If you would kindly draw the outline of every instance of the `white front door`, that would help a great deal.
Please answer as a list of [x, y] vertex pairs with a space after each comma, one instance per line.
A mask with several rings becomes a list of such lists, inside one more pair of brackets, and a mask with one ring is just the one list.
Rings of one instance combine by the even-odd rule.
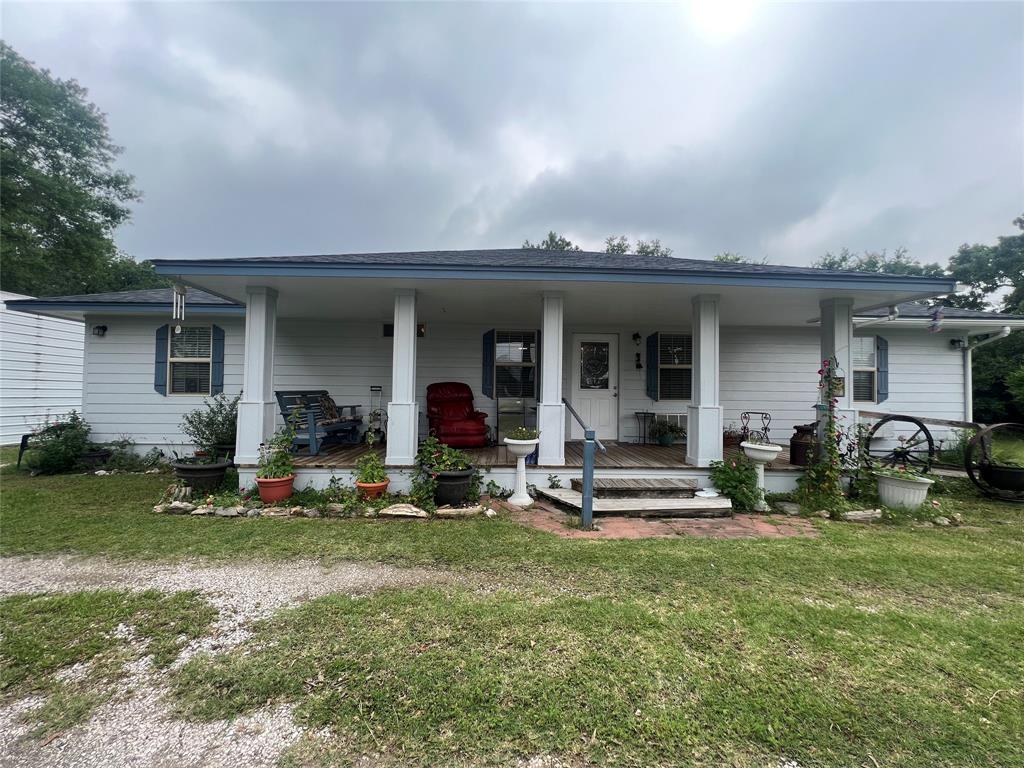
[[[597, 437], [603, 440], [616, 440], [618, 436], [618, 336], [614, 334], [573, 334], [572, 392], [571, 401], [574, 408], [589, 427], [595, 430]], [[578, 422], [570, 416], [572, 439], [583, 439], [583, 431]]]

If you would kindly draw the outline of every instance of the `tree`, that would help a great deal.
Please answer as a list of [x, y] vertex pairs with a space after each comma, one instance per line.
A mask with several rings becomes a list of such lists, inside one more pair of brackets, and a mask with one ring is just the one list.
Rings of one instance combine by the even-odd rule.
[[634, 251], [637, 255], [646, 256], [656, 256], [669, 257], [672, 253], [672, 249], [662, 245], [659, 239], [655, 239], [648, 241], [638, 240], [635, 245]]
[[723, 252], [713, 256], [713, 261], [721, 263], [738, 264], [767, 264], [767, 258], [763, 258], [759, 261], [755, 261], [751, 259], [747, 259], [736, 253], [730, 252]]
[[553, 231], [549, 231], [545, 239], [536, 244], [532, 243], [528, 240], [524, 240], [522, 248], [537, 249], [557, 251], [579, 251], [582, 249], [569, 240]]
[[0, 115], [5, 129], [0, 137], [0, 236], [3, 251], [0, 266], [0, 282], [5, 290], [36, 295], [60, 295], [168, 284], [147, 264], [138, 264], [117, 251], [112, 232], [130, 217], [129, 203], [141, 199], [132, 176], [113, 166], [121, 150], [109, 138], [105, 115], [87, 99], [87, 91], [74, 80], [56, 79], [0, 41]]
[[1014, 220], [1013, 224], [1020, 230], [1017, 234], [999, 237], [996, 245], [968, 244], [961, 245], [957, 253], [950, 259], [950, 274], [960, 282], [970, 286], [966, 294], [958, 296], [959, 301], [954, 305], [970, 308], [987, 309], [994, 295], [1003, 290], [1009, 289], [1002, 301], [1001, 311], [1024, 314], [1024, 214]]
[[899, 275], [936, 276], [945, 276], [946, 270], [937, 263], [922, 263], [910, 257], [906, 249], [899, 247], [890, 256], [886, 250], [875, 252], [866, 251], [860, 254], [854, 253], [844, 248], [837, 254], [827, 252], [823, 257], [812, 264], [813, 267], [833, 270], [874, 272]]

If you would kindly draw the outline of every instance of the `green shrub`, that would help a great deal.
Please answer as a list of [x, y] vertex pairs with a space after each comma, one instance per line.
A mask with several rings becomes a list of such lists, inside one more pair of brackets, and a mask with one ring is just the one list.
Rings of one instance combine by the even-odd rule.
[[45, 425], [35, 432], [30, 441], [31, 449], [25, 455], [25, 463], [34, 472], [42, 474], [55, 474], [70, 471], [76, 467], [80, 458], [89, 448], [88, 436], [90, 432], [89, 426], [75, 410], [69, 414]]
[[717, 461], [711, 462], [710, 480], [714, 487], [732, 501], [734, 509], [738, 511], [753, 511], [755, 504], [761, 499], [757, 482], [757, 474], [755, 464], [744, 456], [740, 455], [723, 461]]
[[357, 459], [356, 464], [356, 482], [363, 483], [381, 483], [389, 480], [384, 463], [379, 454], [373, 451], [369, 451]]
[[182, 432], [189, 438], [195, 446], [213, 456], [224, 451], [228, 447], [233, 448], [236, 442], [237, 420], [237, 409], [240, 396], [230, 397], [222, 392], [205, 400], [203, 406], [184, 415], [181, 424]]

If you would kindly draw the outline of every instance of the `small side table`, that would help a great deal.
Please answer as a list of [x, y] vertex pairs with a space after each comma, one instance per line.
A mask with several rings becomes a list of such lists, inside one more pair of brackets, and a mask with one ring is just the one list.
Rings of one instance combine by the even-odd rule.
[[637, 437], [637, 443], [645, 445], [648, 443], [648, 426], [649, 420], [655, 416], [655, 413], [650, 411], [635, 411], [634, 414], [636, 418], [638, 427]]

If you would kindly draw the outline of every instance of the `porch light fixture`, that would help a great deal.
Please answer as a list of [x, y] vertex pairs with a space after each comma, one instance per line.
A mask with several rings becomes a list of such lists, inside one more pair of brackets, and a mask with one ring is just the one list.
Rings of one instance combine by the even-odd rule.
[[[634, 332], [631, 337], [634, 342], [636, 346], [640, 346], [642, 338], [640, 332]], [[639, 362], [639, 356], [638, 358], [638, 364]]]
[[94, 336], [101, 337], [105, 336], [108, 329], [106, 325], [97, 325], [92, 327], [92, 333]]
[[640, 352], [635, 352], [635, 366], [638, 371], [644, 368], [641, 361], [641, 356]]

